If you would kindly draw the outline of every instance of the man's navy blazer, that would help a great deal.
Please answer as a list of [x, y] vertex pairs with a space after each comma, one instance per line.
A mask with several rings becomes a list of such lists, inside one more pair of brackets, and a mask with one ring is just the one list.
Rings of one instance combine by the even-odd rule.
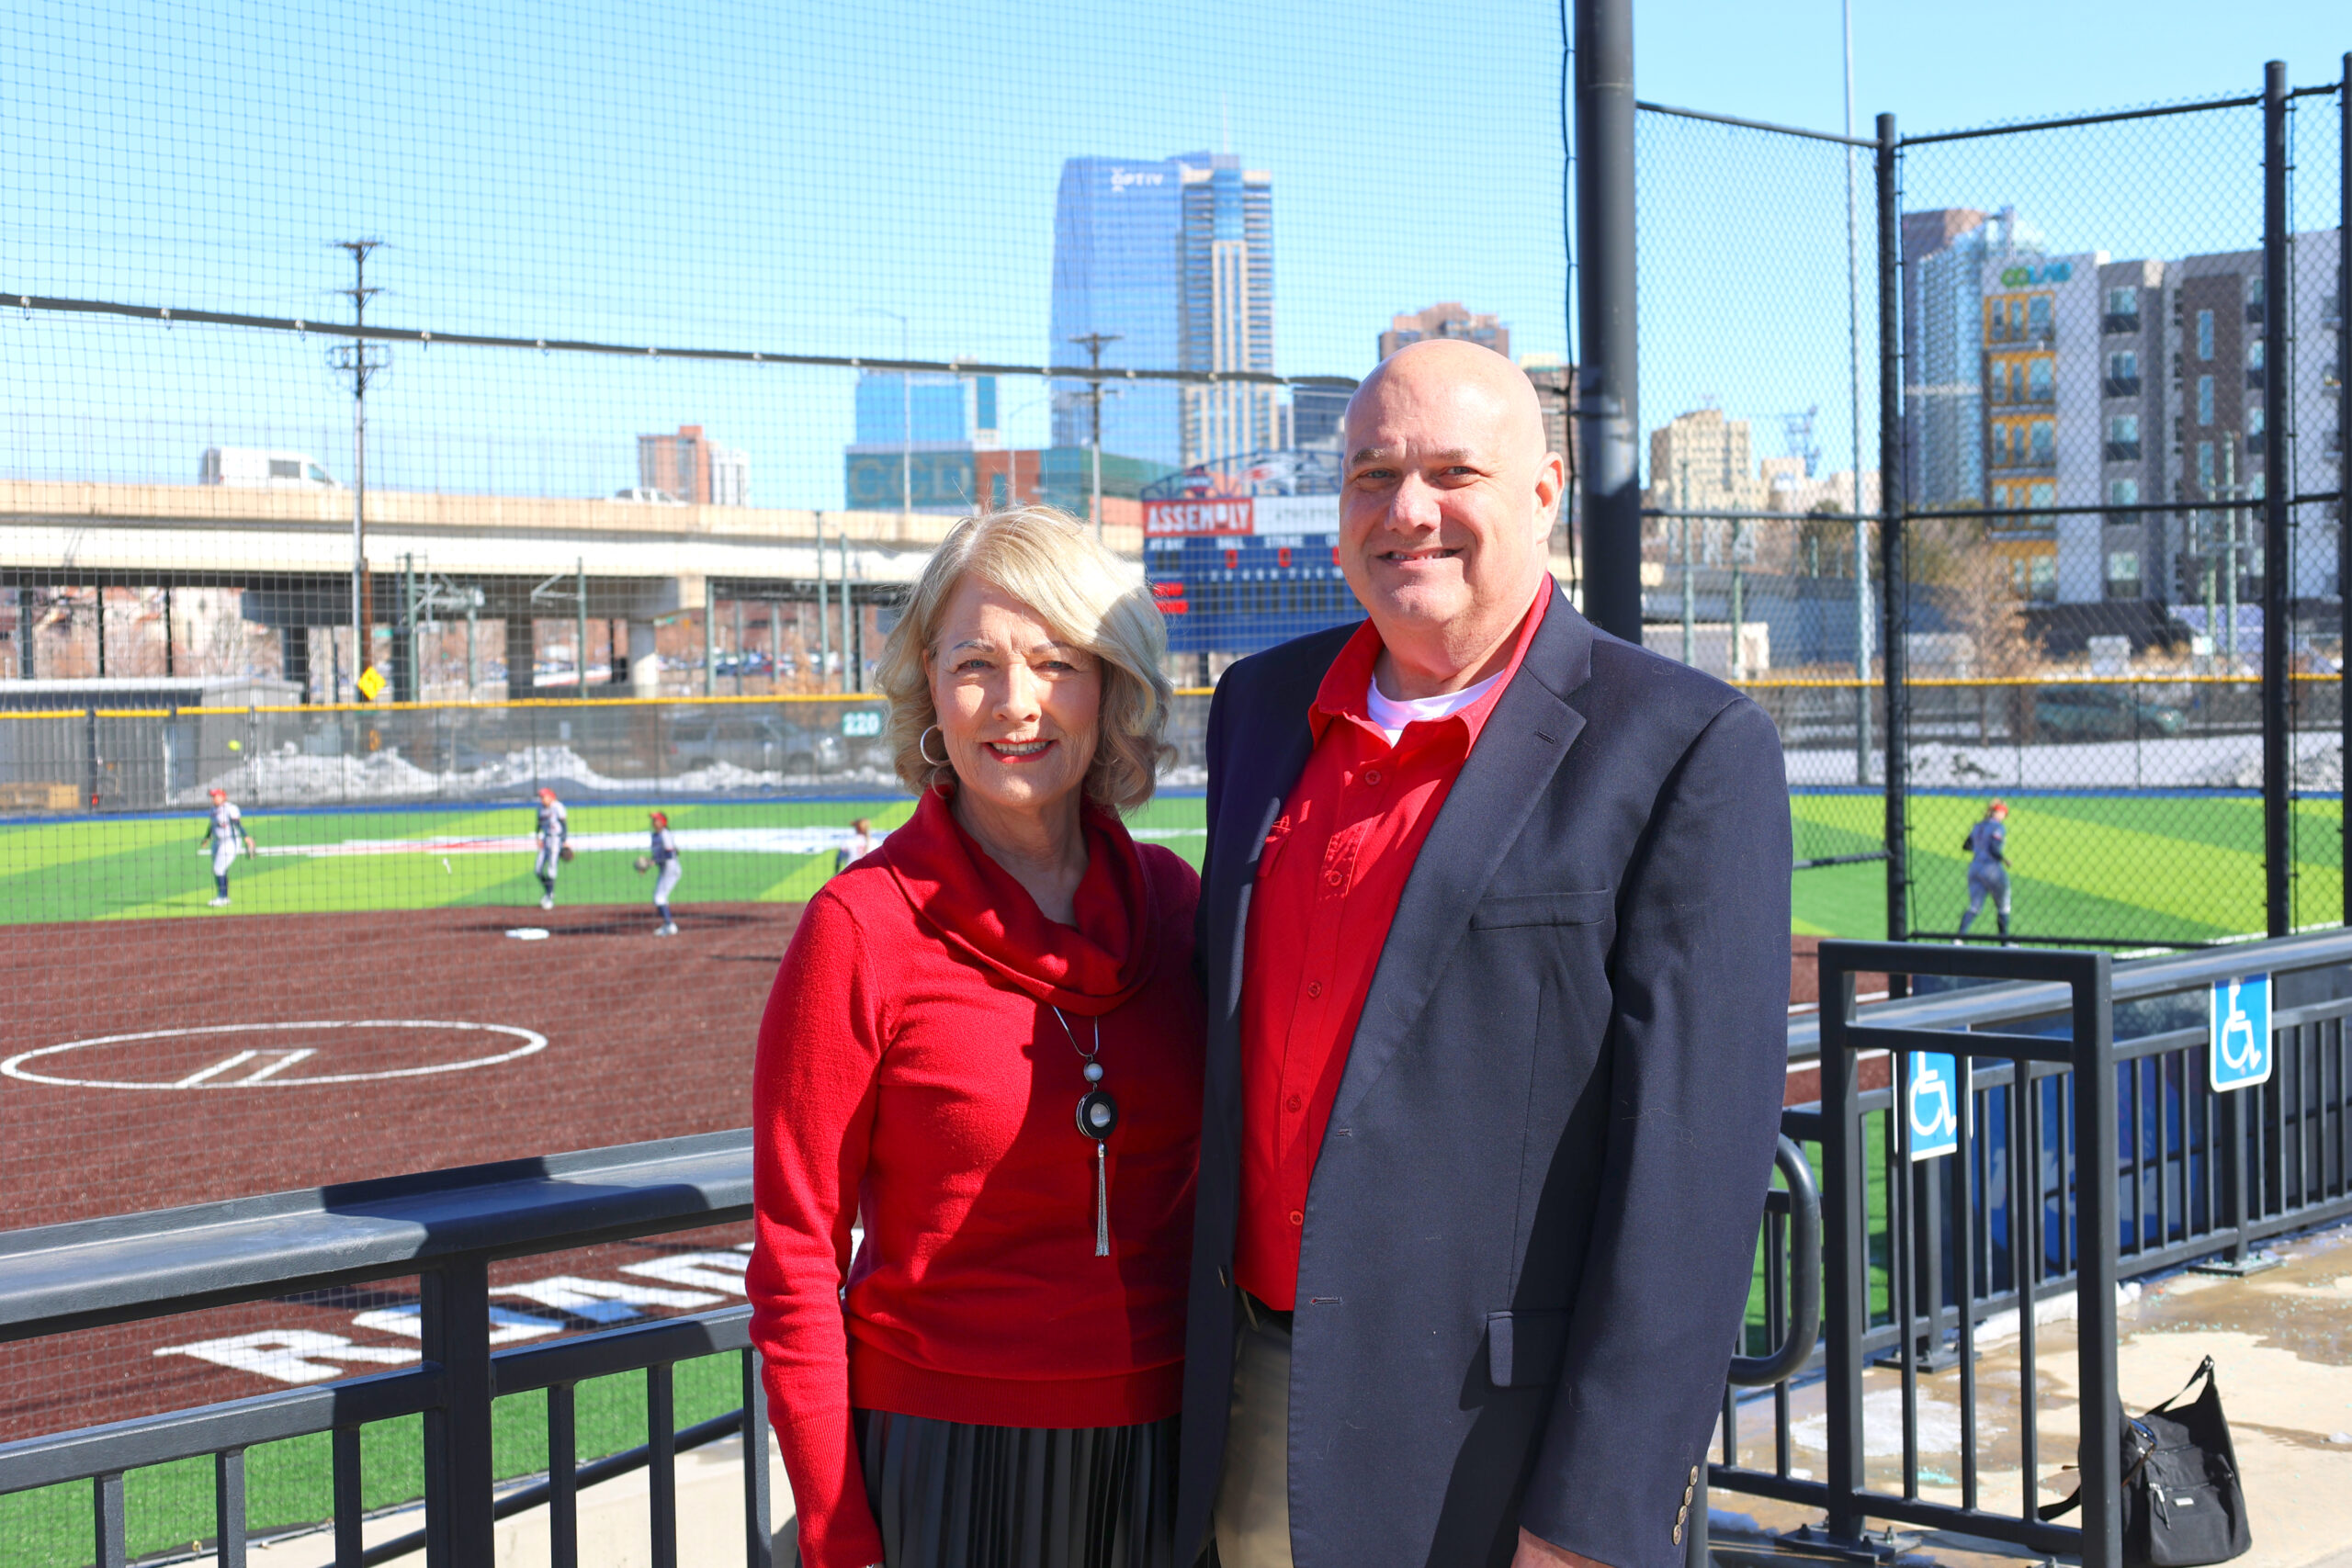
[[[1784, 1089], [1791, 836], [1780, 742], [1769, 716], [1724, 683], [1597, 631], [1555, 590], [1544, 619], [1463, 767], [1414, 864], [1363, 1009], [1306, 1202], [1295, 1310], [1289, 1415], [1289, 1508], [1297, 1568], [1448, 1568], [1509, 1563], [1520, 1528], [1617, 1568], [1671, 1568], [1742, 1318]], [[1239, 1042], [1245, 934], [1260, 850], [1312, 750], [1309, 704], [1351, 628], [1336, 628], [1239, 660], [1224, 674], [1209, 716], [1207, 838], [1198, 949], [1208, 1000], [1207, 1074], [1189, 1325], [1178, 1523], [1184, 1553], [1205, 1546], [1226, 1442], [1238, 1306], [1232, 1281], [1241, 1133]]]

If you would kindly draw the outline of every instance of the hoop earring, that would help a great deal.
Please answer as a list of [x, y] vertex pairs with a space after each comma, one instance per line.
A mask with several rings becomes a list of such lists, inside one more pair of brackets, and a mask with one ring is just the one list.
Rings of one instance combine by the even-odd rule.
[[944, 749], [944, 733], [936, 724], [925, 728], [918, 738], [918, 753], [928, 765], [936, 768], [946, 768], [950, 766], [950, 760], [946, 758], [933, 760], [928, 754], [927, 744], [928, 737], [933, 733], [942, 733]]

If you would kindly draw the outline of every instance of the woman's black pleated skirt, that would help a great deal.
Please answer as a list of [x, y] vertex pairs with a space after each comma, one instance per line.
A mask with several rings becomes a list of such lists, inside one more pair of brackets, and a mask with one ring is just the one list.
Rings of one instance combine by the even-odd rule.
[[879, 1524], [888, 1568], [1177, 1568], [1173, 1529], [1179, 1418], [1124, 1427], [1059, 1429], [975, 1426], [860, 1409], [853, 1415], [865, 1488]]

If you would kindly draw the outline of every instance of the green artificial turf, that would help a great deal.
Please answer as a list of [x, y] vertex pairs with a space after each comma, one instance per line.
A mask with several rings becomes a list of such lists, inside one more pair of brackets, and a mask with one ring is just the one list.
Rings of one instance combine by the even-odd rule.
[[[520, 807], [486, 809], [245, 814], [244, 823], [264, 853], [237, 860], [231, 873], [232, 906], [216, 911], [202, 815], [0, 827], [0, 924], [188, 916], [207, 918], [469, 907], [535, 907], [540, 896], [530, 850], [481, 854], [392, 853], [311, 857], [267, 852], [305, 844], [529, 836], [534, 813]], [[833, 856], [689, 849], [674, 903], [805, 900], [831, 874]], [[652, 879], [631, 869], [648, 824], [643, 807], [585, 805], [570, 810], [571, 834], [630, 834], [628, 848], [579, 852], [559, 877], [560, 906], [639, 906], [649, 899]], [[841, 828], [863, 815], [885, 829], [906, 818], [913, 802], [899, 797], [859, 802], [686, 804], [668, 810], [673, 829], [808, 827]], [[1131, 824], [1196, 864], [1203, 846], [1201, 800], [1182, 797], [1153, 802]]]
[[[212, 911], [209, 863], [200, 852], [201, 814], [166, 819], [90, 820], [0, 827], [0, 923], [408, 909], [464, 906], [534, 908], [539, 896], [528, 852], [442, 856], [420, 852], [321, 857], [273, 854], [239, 861], [232, 874], [232, 906]], [[2042, 795], [2010, 794], [2008, 848], [2017, 931], [2024, 934], [2160, 943], [2248, 934], [2264, 927], [2261, 802], [2240, 795]], [[266, 849], [367, 840], [527, 836], [534, 818], [526, 807], [474, 809], [248, 814], [248, 828]], [[1915, 794], [1910, 807], [1911, 930], [1951, 931], [1965, 907], [1968, 855], [1960, 843], [1984, 805], [1980, 795]], [[804, 900], [831, 874], [831, 855], [689, 851], [675, 903]], [[1883, 862], [1801, 870], [1793, 877], [1792, 932], [1875, 938], [1886, 934]], [[2331, 919], [2342, 911], [2340, 807], [2333, 800], [2306, 800], [2294, 810], [2293, 904], [2297, 924]], [[912, 809], [907, 799], [684, 805], [670, 811], [673, 829], [845, 826], [861, 814], [888, 828]], [[1883, 802], [1866, 793], [1824, 793], [1791, 798], [1796, 855], [1801, 860], [1873, 852], [1883, 846]], [[646, 901], [650, 880], [633, 872], [631, 848], [582, 852], [561, 874], [560, 906], [633, 906]], [[1200, 796], [1157, 799], [1133, 818], [1134, 828], [1197, 864], [1204, 843]], [[571, 811], [573, 835], [643, 832], [644, 808], [582, 804]]]
[[[124, 1489], [128, 1551], [133, 1558], [211, 1541], [215, 1532], [212, 1462], [199, 1458], [128, 1472]], [[329, 1518], [333, 1513], [331, 1439], [325, 1433], [256, 1447], [246, 1453], [247, 1533], [257, 1536]], [[0, 1497], [0, 1562], [14, 1568], [79, 1568], [95, 1561], [91, 1484], [84, 1482]], [[640, 1445], [647, 1440], [646, 1374], [628, 1373], [582, 1383], [575, 1392], [575, 1450], [581, 1462]], [[408, 1503], [424, 1495], [422, 1417], [412, 1416], [368, 1426], [362, 1432], [362, 1495], [369, 1511]], [[541, 1391], [498, 1399], [493, 1404], [493, 1466], [501, 1481], [547, 1470], [546, 1393]], [[737, 1408], [741, 1404], [740, 1359], [721, 1354], [680, 1363], [674, 1369], [674, 1423], [679, 1429]]]
[[[2028, 935], [2161, 944], [2260, 933], [2265, 926], [2261, 801], [2245, 796], [2168, 795], [2006, 795], [2010, 808], [2007, 843], [2016, 932]], [[1909, 808], [1910, 929], [1915, 932], [1952, 932], [1966, 908], [1969, 855], [1962, 841], [1985, 807], [1983, 795], [1915, 794]], [[1800, 934], [1884, 937], [1886, 867], [1882, 862], [1802, 871], [1794, 876], [1792, 930]], [[2292, 823], [2292, 906], [2297, 925], [2339, 919], [2342, 909], [2340, 806], [2334, 800], [2297, 801]], [[1883, 802], [1864, 795], [1802, 795], [1791, 800], [1800, 858], [1866, 852], [1883, 846]], [[1989, 934], [1996, 927], [1989, 907], [1973, 930]]]

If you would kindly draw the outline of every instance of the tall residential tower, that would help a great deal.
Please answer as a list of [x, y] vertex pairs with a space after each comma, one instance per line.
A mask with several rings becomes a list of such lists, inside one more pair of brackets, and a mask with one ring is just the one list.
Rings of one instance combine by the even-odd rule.
[[[1238, 156], [1222, 152], [1183, 170], [1180, 368], [1270, 373], [1274, 370], [1271, 174], [1243, 169]], [[1188, 466], [1287, 446], [1275, 388], [1262, 384], [1186, 384], [1182, 390], [1182, 462]]]

